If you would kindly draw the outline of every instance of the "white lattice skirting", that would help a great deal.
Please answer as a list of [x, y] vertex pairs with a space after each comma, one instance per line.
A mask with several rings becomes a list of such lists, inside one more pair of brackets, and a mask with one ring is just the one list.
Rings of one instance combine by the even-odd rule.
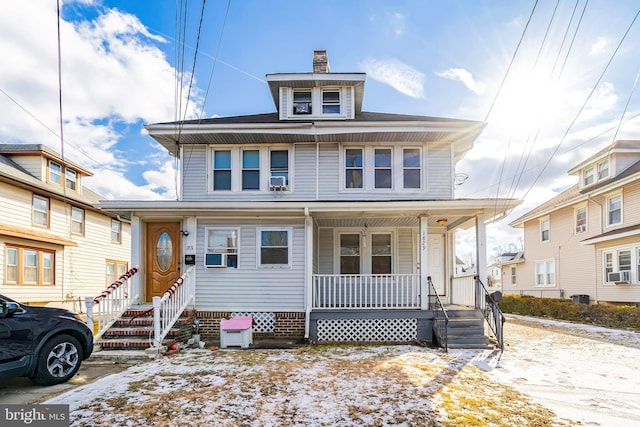
[[230, 317], [247, 316], [252, 316], [254, 320], [255, 325], [253, 328], [253, 332], [275, 332], [275, 325], [276, 321], [275, 317], [275, 313], [271, 312], [232, 312]]
[[417, 336], [417, 323], [416, 319], [328, 319], [317, 321], [317, 341], [350, 342], [404, 342], [414, 340]]

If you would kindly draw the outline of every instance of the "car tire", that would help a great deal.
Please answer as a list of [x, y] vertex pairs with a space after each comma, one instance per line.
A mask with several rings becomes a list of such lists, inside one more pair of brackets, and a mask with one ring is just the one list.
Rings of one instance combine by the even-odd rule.
[[39, 353], [35, 372], [31, 379], [37, 384], [42, 385], [50, 385], [59, 384], [67, 381], [75, 375], [80, 367], [83, 354], [82, 348], [78, 340], [69, 335], [58, 335], [49, 339], [41, 349]]

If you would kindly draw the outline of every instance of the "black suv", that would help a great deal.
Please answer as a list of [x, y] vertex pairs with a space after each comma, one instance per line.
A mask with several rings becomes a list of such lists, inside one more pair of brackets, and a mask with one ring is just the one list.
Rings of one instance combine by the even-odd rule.
[[36, 383], [42, 385], [51, 385], [65, 382], [75, 375], [82, 361], [89, 357], [93, 349], [93, 334], [76, 313], [62, 309], [30, 306], [21, 304], [0, 294], [0, 380], [21, 376], [28, 376]]

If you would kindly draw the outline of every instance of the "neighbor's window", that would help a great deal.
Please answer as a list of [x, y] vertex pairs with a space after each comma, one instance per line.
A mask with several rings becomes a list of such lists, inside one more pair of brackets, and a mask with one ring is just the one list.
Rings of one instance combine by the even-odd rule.
[[517, 267], [515, 266], [511, 266], [510, 269], [510, 278], [511, 282], [510, 282], [512, 286], [517, 286]]
[[222, 151], [215, 151], [214, 154], [213, 189], [214, 191], [227, 190], [231, 190], [232, 173], [231, 162], [231, 151], [227, 150]]
[[540, 261], [536, 262], [535, 266], [536, 272], [536, 286], [555, 286], [555, 260], [547, 260], [545, 261]]
[[128, 271], [128, 264], [126, 261], [110, 260], [106, 260], [106, 284], [107, 286], [113, 283], [119, 279], [123, 275]]
[[360, 241], [361, 237], [360, 234], [340, 234], [340, 274], [360, 274]]
[[242, 153], [242, 190], [260, 190], [260, 150], [244, 150]]
[[111, 224], [111, 239], [112, 243], [121, 243], [122, 233], [121, 234], [122, 228], [121, 222], [115, 219], [112, 219]]
[[371, 270], [372, 274], [392, 274], [392, 243], [391, 234], [386, 233], [384, 234], [380, 234], [376, 233], [371, 235]]
[[9, 284], [28, 285], [53, 285], [55, 281], [55, 272], [54, 268], [55, 262], [55, 252], [53, 251], [27, 247], [13, 246], [6, 246], [5, 283]]
[[310, 90], [298, 91], [298, 90], [293, 92], [293, 114], [312, 114], [312, 94]]
[[66, 188], [76, 192], [77, 189], [77, 172], [71, 169], [67, 168], [65, 168], [65, 184]]
[[408, 189], [417, 189], [421, 188], [421, 163], [420, 148], [405, 148], [403, 151], [403, 188]]
[[595, 179], [595, 171], [593, 167], [592, 167], [583, 171], [583, 186], [586, 186], [594, 183]]
[[388, 148], [380, 148], [374, 150], [374, 157], [375, 177], [374, 184], [376, 189], [388, 189], [392, 188], [392, 150]]
[[61, 176], [62, 168], [61, 164], [58, 163], [50, 160], [48, 166], [49, 164], [49, 168], [48, 181], [53, 184], [60, 185], [61, 183]]
[[291, 266], [291, 229], [258, 229], [259, 246], [258, 263], [259, 267], [286, 267]]
[[351, 148], [345, 150], [345, 188], [363, 188], [363, 149], [359, 148]]
[[619, 250], [618, 253], [618, 271], [622, 272], [624, 271], [628, 272], [627, 275], [630, 275], [630, 271], [632, 270], [631, 250]]
[[609, 161], [607, 160], [598, 164], [597, 167], [598, 180], [606, 179], [609, 175]]
[[608, 210], [607, 219], [607, 225], [611, 225], [618, 224], [622, 222], [622, 195], [611, 197], [607, 199], [607, 212]]
[[75, 234], [84, 235], [85, 219], [85, 212], [82, 208], [72, 207], [71, 210], [71, 232]]
[[271, 176], [281, 176], [285, 177], [285, 185], [289, 185], [289, 154], [288, 150], [272, 150], [270, 153], [270, 172]]
[[540, 220], [540, 238], [541, 242], [546, 242], [550, 240], [550, 220], [547, 218]]
[[609, 282], [609, 274], [614, 272], [614, 263], [613, 252], [608, 252], [604, 253], [604, 283]]
[[33, 225], [48, 227], [49, 225], [49, 199], [35, 195], [33, 195], [33, 206], [32, 221]]
[[322, 90], [322, 110], [323, 114], [340, 114], [340, 90]]
[[206, 228], [205, 230], [205, 243], [206, 253], [210, 254], [215, 253], [226, 254], [227, 267], [238, 268], [238, 241], [240, 233], [239, 228]]
[[576, 225], [575, 228], [575, 234], [583, 233], [587, 231], [587, 207], [582, 207], [575, 210], [576, 215], [575, 220]]

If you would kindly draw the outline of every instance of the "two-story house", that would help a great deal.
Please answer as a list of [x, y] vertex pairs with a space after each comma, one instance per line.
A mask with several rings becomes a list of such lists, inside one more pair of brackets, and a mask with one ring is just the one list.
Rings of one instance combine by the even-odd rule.
[[482, 122], [435, 117], [368, 112], [362, 110], [365, 85], [365, 73], [331, 73], [325, 51], [315, 51], [312, 73], [267, 74], [266, 78], [277, 111], [271, 113], [154, 124], [146, 126], [150, 135], [179, 160], [180, 193], [177, 201], [107, 201], [100, 206], [132, 220], [132, 262], [142, 268], [136, 278], [142, 304], [163, 293], [176, 277], [194, 264], [195, 307], [204, 324], [216, 324], [222, 317], [250, 314], [256, 321], [255, 331], [266, 335], [307, 337], [314, 341], [405, 341], [431, 334], [427, 326], [434, 316], [429, 307], [429, 277], [442, 300], [449, 303], [456, 262], [454, 253], [455, 229], [477, 227], [479, 271], [486, 272], [485, 224], [517, 205], [517, 200], [455, 199], [455, 165], [471, 147], [486, 125]]
[[[619, 140], [610, 145], [573, 167], [568, 173], [578, 178], [578, 183], [518, 218], [510, 225], [524, 228], [526, 260], [517, 266], [517, 283], [502, 286], [505, 293], [518, 293], [557, 298], [587, 295], [591, 302], [640, 303], [640, 140]], [[573, 297], [579, 301], [588, 297]]]
[[101, 196], [83, 186], [83, 178], [92, 175], [89, 171], [66, 159], [46, 146], [38, 144], [0, 144], [0, 294], [31, 304], [66, 306], [77, 311], [83, 311], [84, 297], [97, 295], [128, 269], [130, 254], [130, 224], [115, 215], [95, 207]]

